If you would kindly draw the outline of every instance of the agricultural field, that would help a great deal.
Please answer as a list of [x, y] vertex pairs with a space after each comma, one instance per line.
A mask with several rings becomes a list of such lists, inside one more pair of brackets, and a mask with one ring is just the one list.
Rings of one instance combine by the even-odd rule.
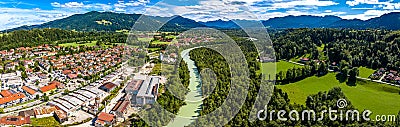
[[285, 92], [287, 92], [290, 99], [291, 103], [304, 104], [308, 95], [315, 94], [321, 91], [327, 91], [335, 87], [340, 87], [345, 95], [354, 106], [361, 111], [365, 109], [371, 110], [373, 112], [372, 116], [379, 115], [386, 115], [397, 114], [400, 109], [399, 104], [400, 106], [399, 96], [400, 88], [383, 84], [373, 82], [369, 81], [359, 80], [358, 81], [356, 86], [349, 86], [344, 82], [339, 82], [336, 78], [336, 73], [328, 73], [327, 75], [320, 77], [314, 76], [295, 83], [291, 83], [286, 85], [276, 86], [276, 87], [281, 89]]
[[359, 77], [366, 78], [367, 78], [372, 74], [376, 71], [375, 70], [364, 67], [360, 67], [359, 70]]
[[152, 41], [151, 44], [171, 44], [173, 42], [165, 42], [157, 40], [156, 41]]
[[154, 52], [162, 49], [160, 48], [146, 48], [150, 51], [148, 52]]
[[266, 63], [261, 63], [262, 68], [261, 69], [262, 72], [267, 75], [267, 78], [269, 74], [271, 74], [271, 78], [273, 78], [277, 75], [273, 74], [275, 73], [274, 69], [276, 68], [276, 73], [280, 72], [281, 71], [285, 71], [291, 68], [295, 68], [294, 67], [298, 68], [302, 68], [303, 66], [295, 64], [285, 61], [278, 61], [280, 62], [276, 62], [276, 66], [275, 68], [275, 63], [270, 63], [272, 62]]
[[60, 124], [57, 120], [56, 121], [54, 117], [45, 117], [43, 118], [31, 118], [31, 124], [29, 125], [34, 126], [51, 126], [55, 127], [56, 126], [60, 126]]
[[139, 41], [146, 42], [150, 42], [153, 38], [138, 38]]

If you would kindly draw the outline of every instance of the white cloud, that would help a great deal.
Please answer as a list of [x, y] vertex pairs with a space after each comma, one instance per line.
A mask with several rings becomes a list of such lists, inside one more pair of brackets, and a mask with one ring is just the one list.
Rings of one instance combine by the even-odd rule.
[[400, 3], [392, 3], [388, 4], [384, 4], [387, 5], [381, 8], [385, 9], [391, 9], [389, 10], [396, 9], [400, 9]]
[[84, 6], [85, 5], [81, 2], [77, 3], [79, 2], [68, 2], [64, 4], [61, 4], [57, 2], [54, 2], [50, 4], [54, 7], [63, 8], [80, 8]]
[[367, 20], [373, 18], [375, 18], [388, 13], [395, 12], [400, 12], [400, 10], [369, 10], [365, 11], [365, 12], [361, 14], [347, 15], [340, 16], [341, 18], [346, 19], [356, 19]]
[[355, 0], [353, 1], [346, 1], [346, 5], [347, 4], [350, 6], [355, 6], [361, 4], [379, 4], [383, 3], [378, 1], [380, 0]]
[[54, 7], [61, 7], [61, 4], [57, 2], [53, 2], [50, 4]]
[[117, 12], [123, 12], [134, 13], [141, 12], [148, 3], [150, 3], [150, 1], [148, 0], [131, 0], [127, 2], [122, 1], [118, 1], [118, 2], [114, 4], [114, 9], [115, 7], [114, 11]]
[[301, 0], [299, 1], [295, 1], [283, 2], [279, 2], [273, 3], [271, 8], [273, 9], [280, 8], [293, 8], [297, 6], [317, 6], [315, 7], [322, 6], [330, 6], [340, 4], [332, 1], [327, 1], [311, 0]]
[[0, 18], [1, 16], [0, 20], [0, 30], [10, 29], [24, 25], [35, 25], [40, 24], [51, 21], [57, 19], [64, 18], [75, 13], [66, 12], [54, 10], [51, 11], [47, 10], [42, 10], [34, 8], [35, 9], [29, 9], [9, 8], [0, 8]]
[[357, 9], [374, 9], [379, 8], [388, 10], [399, 9], [400, 9], [400, 3], [393, 3], [393, 0], [391, 1], [381, 2], [378, 0], [356, 0], [352, 1], [346, 1], [346, 4], [352, 7], [355, 6], [365, 4], [370, 5], [374, 5], [374, 8], [354, 8]]
[[[243, 2], [246, 0], [226, 0], [220, 1], [210, 0], [206, 1], [204, 0], [200, 1], [198, 5], [186, 6], [177, 6], [171, 5], [164, 3], [159, 3], [156, 5], [147, 9], [145, 13], [147, 15], [166, 16], [181, 15], [184, 17], [193, 19], [197, 21], [208, 21], [221, 19], [225, 20], [234, 19], [259, 20], [266, 20], [270, 18], [287, 16], [290, 15], [314, 15], [318, 16], [331, 15], [336, 15], [345, 14], [345, 12], [335, 12], [331, 10], [326, 12], [316, 11], [319, 6], [329, 6], [339, 4], [331, 1], [308, 0], [300, 1], [284, 2], [280, 2], [272, 4], [272, 7], [262, 7], [252, 6], [255, 2], [259, 2], [261, 0], [255, 0], [247, 1], [241, 4], [233, 3], [231, 2]], [[285, 12], [267, 12], [270, 10], [275, 10], [279, 8], [284, 8], [290, 10]], [[298, 9], [293, 9], [298, 6], [302, 6], [300, 10]]]

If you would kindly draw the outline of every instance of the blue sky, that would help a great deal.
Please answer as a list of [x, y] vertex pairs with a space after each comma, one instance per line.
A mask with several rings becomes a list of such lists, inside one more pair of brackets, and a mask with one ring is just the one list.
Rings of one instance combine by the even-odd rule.
[[400, 0], [310, 0], [167, 0], [163, 1], [157, 0], [101, 0], [97, 1], [89, 0], [40, 0], [36, 1], [28, 0], [2, 0], [0, 3], [0, 30], [8, 29], [24, 25], [30, 25], [39, 24], [57, 19], [64, 18], [74, 14], [85, 13], [91, 11], [105, 11], [123, 13], [136, 13], [160, 16], [165, 16], [180, 15], [184, 17], [193, 19], [197, 21], [207, 21], [221, 19], [225, 20], [234, 19], [266, 20], [270, 18], [292, 15], [314, 15], [318, 16], [333, 15], [346, 19], [357, 19], [366, 20], [371, 18], [378, 17], [384, 14], [392, 12], [400, 12]]

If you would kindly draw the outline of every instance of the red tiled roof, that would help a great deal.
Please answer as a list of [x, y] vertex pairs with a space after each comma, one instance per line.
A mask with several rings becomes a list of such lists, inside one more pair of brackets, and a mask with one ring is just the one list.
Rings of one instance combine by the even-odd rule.
[[58, 118], [62, 119], [67, 118], [67, 114], [63, 111], [61, 110], [57, 110], [54, 112], [58, 117]]
[[112, 122], [115, 116], [114, 115], [103, 112], [101, 112], [98, 117], [98, 120], [110, 122]]
[[42, 92], [46, 92], [51, 90], [56, 89], [57, 85], [56, 83], [53, 83], [54, 81], [53, 82], [46, 86], [40, 88], [41, 93]]
[[111, 89], [117, 86], [116, 84], [109, 82], [106, 83], [102, 86], [107, 89]]
[[65, 70], [62, 72], [65, 76], [66, 75], [72, 72], [71, 70]]
[[305, 61], [309, 61], [311, 59], [307, 58], [302, 58], [299, 60]]
[[12, 95], [12, 93], [10, 91], [6, 90], [2, 90], [0, 93], [3, 97], [7, 97]]
[[73, 79], [77, 77], [77, 74], [68, 74], [68, 78]]
[[26, 124], [30, 124], [31, 122], [30, 118], [29, 116], [25, 117], [17, 116], [5, 116], [7, 117], [2, 117], [0, 120], [0, 124], [3, 125], [13, 125], [20, 126]]
[[26, 86], [24, 86], [21, 88], [30, 94], [30, 95], [34, 95], [36, 92], [36, 91]]
[[15, 93], [17, 94], [13, 94], [11, 95], [6, 97], [0, 98], [0, 104], [4, 104], [12, 101], [20, 99], [25, 97], [25, 95], [21, 93]]

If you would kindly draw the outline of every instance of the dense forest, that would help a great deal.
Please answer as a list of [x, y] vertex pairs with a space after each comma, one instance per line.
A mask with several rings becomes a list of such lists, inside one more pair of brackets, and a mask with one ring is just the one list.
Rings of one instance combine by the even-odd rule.
[[[287, 59], [309, 55], [311, 59], [325, 60], [326, 63], [318, 65], [312, 62], [304, 68], [298, 68], [290, 69], [286, 72], [279, 72], [284, 74], [278, 74], [277, 79], [286, 82], [296, 81], [312, 75], [320, 75], [326, 73], [328, 64], [335, 62], [350, 68], [364, 66], [375, 69], [382, 67], [399, 70], [400, 65], [399, 58], [400, 32], [396, 31], [376, 30], [327, 29], [287, 29], [289, 30], [278, 31], [271, 34], [272, 39], [278, 60]], [[247, 120], [253, 105], [256, 100], [256, 96], [260, 87], [261, 75], [256, 72], [260, 70], [260, 65], [257, 60], [258, 56], [252, 42], [246, 39], [242, 31], [224, 31], [229, 35], [238, 43], [246, 58], [250, 76], [249, 91], [244, 104], [239, 111], [227, 126], [400, 126], [400, 123], [388, 123], [361, 121], [360, 122], [330, 121], [326, 119], [319, 121], [288, 121], [270, 120], [251, 122]], [[22, 47], [35, 46], [43, 44], [79, 43], [91, 41], [95, 41], [107, 43], [125, 43], [126, 35], [119, 33], [97, 32], [79, 32], [56, 29], [36, 29], [29, 31], [22, 30], [0, 35], [1, 50]], [[225, 59], [221, 55], [214, 51], [206, 48], [200, 48], [191, 51], [190, 56], [195, 62], [200, 71], [207, 68], [211, 69], [216, 75], [217, 79], [215, 89], [203, 102], [200, 113], [201, 115], [205, 115], [217, 109], [224, 101], [229, 92], [231, 78], [230, 77], [231, 73]], [[339, 88], [335, 88], [327, 92], [321, 92], [315, 95], [309, 96], [306, 101], [306, 105], [301, 105], [291, 104], [287, 94], [279, 89], [274, 89], [273, 95], [269, 104], [271, 110], [287, 110], [292, 109], [300, 111], [306, 109], [312, 109], [320, 111], [329, 106], [334, 107], [338, 98], [346, 98]], [[177, 98], [166, 88], [164, 92], [160, 95], [157, 101], [163, 108], [175, 114], [178, 112], [180, 107], [185, 104], [181, 99]], [[187, 66], [182, 62], [180, 68], [176, 70], [179, 76], [168, 79], [169, 84], [182, 84], [187, 88], [189, 81]], [[146, 114], [162, 122], [159, 123], [169, 123], [162, 117], [167, 117], [171, 115], [162, 113], [159, 107]], [[146, 125], [145, 122], [134, 115], [135, 119], [131, 119], [132, 126], [139, 126]], [[196, 121], [191, 125], [209, 125], [214, 123], [206, 123], [209, 121]], [[212, 118], [212, 121], [225, 120], [222, 118]], [[354, 109], [350, 101], [348, 109]], [[354, 75], [356, 68], [354, 71], [350, 71], [350, 75]], [[186, 91], [182, 91], [179, 95], [184, 95]], [[318, 51], [319, 48], [323, 50]]]
[[[398, 125], [398, 123], [385, 122], [355, 121], [332, 121], [328, 119], [326, 115], [322, 121], [282, 121], [275, 119], [263, 121], [257, 121], [252, 123], [248, 121], [249, 115], [256, 98], [261, 80], [261, 75], [257, 74], [255, 69], [249, 69], [252, 76], [250, 80], [249, 92], [245, 103], [239, 112], [226, 126], [381, 126]], [[205, 48], [201, 48], [191, 51], [191, 57], [196, 63], [200, 70], [208, 68], [215, 72], [217, 79], [217, 85], [214, 92], [203, 101], [203, 105], [200, 114], [205, 115], [211, 112], [220, 106], [226, 96], [229, 92], [229, 87], [230, 85], [229, 80], [230, 73], [226, 63], [222, 56], [212, 50]], [[321, 111], [330, 107], [337, 109], [336, 103], [338, 99], [346, 98], [340, 88], [335, 88], [327, 92], [319, 92], [318, 94], [309, 96], [306, 101], [306, 105], [291, 104], [287, 94], [279, 89], [275, 89], [268, 105], [268, 110], [285, 110], [289, 113], [289, 110], [296, 110], [300, 112], [303, 110], [310, 110]], [[236, 41], [241, 47], [242, 51], [244, 51], [249, 67], [250, 68], [258, 68], [256, 64], [251, 64], [251, 62], [255, 62], [257, 57], [249, 54], [253, 54], [255, 50], [251, 50], [254, 46], [248, 46], [247, 41], [238, 39]], [[201, 125], [210, 126], [214, 125], [216, 121], [225, 121], [224, 117], [218, 117], [214, 118], [210, 118], [206, 120], [197, 120], [190, 126], [197, 126]], [[326, 68], [320, 67], [315, 67], [314, 65], [309, 67], [315, 69], [308, 69], [311, 71], [315, 74], [322, 74], [327, 72]], [[351, 104], [351, 102], [347, 102], [349, 103], [345, 110], [356, 109]], [[307, 68], [302, 71], [308, 70]], [[312, 74], [312, 72], [307, 73]]]
[[100, 12], [93, 11], [83, 14], [78, 14], [65, 18], [48, 22], [40, 25], [24, 26], [12, 29], [7, 31], [24, 30], [29, 30], [37, 28], [39, 29], [48, 28], [57, 28], [67, 30], [73, 30], [91, 32], [115, 32], [121, 30], [131, 30], [135, 23], [142, 16], [147, 18], [138, 23], [146, 22], [145, 26], [146, 25], [152, 24], [147, 21], [157, 23], [167, 21], [169, 21], [161, 27], [160, 31], [180, 31], [187, 30], [192, 28], [201, 27], [205, 26], [193, 20], [181, 17], [182, 16], [168, 17], [147, 16], [140, 14], [128, 14], [108, 12]]
[[0, 37], [0, 50], [5, 50], [22, 47], [29, 47], [36, 46], [44, 44], [53, 44], [74, 43], [87, 43], [92, 41], [96, 41], [100, 43], [108, 44], [113, 43], [125, 43], [126, 41], [127, 35], [122, 33], [98, 32], [79, 32], [66, 30], [56, 29], [35, 29], [31, 30], [20, 30], [11, 32], [6, 34], [2, 34]]
[[277, 59], [290, 59], [296, 57], [300, 57], [309, 53], [311, 59], [324, 59], [319, 58], [320, 54], [317, 49], [318, 47], [323, 48], [322, 53], [327, 56], [330, 63], [334, 62], [339, 63], [343, 60], [347, 62], [349, 66], [354, 67], [363, 66], [375, 69], [382, 67], [392, 69], [399, 70], [400, 64], [399, 54], [400, 50], [400, 31], [374, 30], [362, 30], [340, 29], [290, 29], [278, 32], [271, 35], [273, 40]]

